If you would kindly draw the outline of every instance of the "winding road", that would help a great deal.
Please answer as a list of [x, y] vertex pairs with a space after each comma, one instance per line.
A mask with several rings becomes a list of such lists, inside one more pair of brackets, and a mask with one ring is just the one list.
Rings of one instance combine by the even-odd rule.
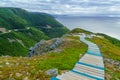
[[80, 35], [80, 40], [88, 45], [88, 50], [84, 56], [77, 62], [76, 63], [73, 69], [73, 70], [63, 73], [62, 74], [55, 77], [52, 77], [51, 80], [104, 80], [104, 67], [103, 58], [98, 46], [95, 44], [91, 42], [86, 40], [85, 37], [85, 35], [81, 36]]

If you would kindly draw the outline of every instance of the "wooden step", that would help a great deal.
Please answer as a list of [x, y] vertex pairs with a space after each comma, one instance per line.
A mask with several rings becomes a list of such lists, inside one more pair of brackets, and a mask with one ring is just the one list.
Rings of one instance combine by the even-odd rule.
[[82, 65], [77, 64], [74, 68], [73, 70], [76, 70], [84, 73], [98, 77], [103, 78], [104, 76], [104, 71], [99, 69], [94, 68]]

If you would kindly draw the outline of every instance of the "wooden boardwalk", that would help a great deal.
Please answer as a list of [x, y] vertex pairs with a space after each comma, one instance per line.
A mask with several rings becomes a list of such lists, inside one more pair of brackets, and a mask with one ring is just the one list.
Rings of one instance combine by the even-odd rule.
[[104, 66], [102, 54], [100, 52], [99, 47], [95, 44], [91, 42], [86, 40], [85, 37], [86, 36], [82, 36], [81, 35], [80, 40], [88, 45], [88, 50], [84, 56], [77, 62], [76, 63], [73, 69], [73, 70], [63, 73], [62, 74], [57, 76], [58, 77], [52, 77], [51, 80], [104, 80]]

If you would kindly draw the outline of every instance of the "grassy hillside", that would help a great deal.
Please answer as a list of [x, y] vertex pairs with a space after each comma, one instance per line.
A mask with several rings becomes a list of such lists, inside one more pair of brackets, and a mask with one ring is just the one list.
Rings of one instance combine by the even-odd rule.
[[87, 49], [87, 45], [79, 41], [79, 37], [69, 36], [70, 37], [64, 37], [63, 40], [62, 46], [61, 44], [57, 49], [58, 50], [59, 48], [59, 52], [50, 52], [49, 54], [45, 54], [43, 55], [30, 58], [26, 57], [0, 57], [0, 61], [1, 61], [0, 63], [2, 67], [0, 67], [0, 79], [3, 80], [11, 79], [22, 80], [26, 78], [28, 78], [30, 80], [34, 80], [38, 79], [43, 80], [50, 80], [50, 76], [46, 75], [45, 72], [46, 70], [54, 68], [58, 68], [59, 69], [59, 73], [64, 72], [68, 70], [72, 69], [75, 64], [79, 59], [86, 51]]
[[27, 54], [28, 50], [28, 48], [34, 45], [34, 44], [42, 39], [46, 39], [56, 37], [60, 37], [64, 34], [69, 31], [69, 30], [60, 23], [54, 19], [51, 15], [43, 13], [38, 13], [28, 12], [25, 10], [19, 8], [1, 7], [0, 10], [0, 55], [20, 56], [25, 56]]
[[117, 39], [104, 34], [99, 33], [97, 34], [105, 37], [105, 38], [109, 40], [112, 44], [117, 46], [120, 47], [120, 40]]
[[[75, 63], [79, 60], [80, 56], [81, 58], [82, 56], [87, 50], [87, 45], [79, 41], [79, 37], [72, 36], [68, 36], [68, 37], [63, 38], [63, 42], [62, 45], [61, 45], [57, 48], [58, 50], [58, 52], [53, 52], [55, 51], [48, 53], [50, 54], [44, 55], [44, 60], [39, 62], [42, 63], [36, 68], [40, 69], [45, 70], [53, 68], [58, 68], [60, 73], [63, 71], [70, 70], [74, 67]], [[81, 49], [80, 47], [81, 45]]]
[[0, 8], [0, 27], [3, 27], [9, 29], [17, 29], [15, 28], [19, 29], [24, 28], [28, 25], [28, 22], [20, 17], [14, 14], [14, 12], [10, 9], [12, 8]]
[[[35, 56], [31, 58], [23, 57], [0, 57], [0, 65], [1, 63], [0, 72], [0, 78], [1, 80], [5, 80], [9, 78], [10, 79], [17, 79], [19, 80], [27, 78], [30, 80], [38, 79], [45, 80], [49, 80], [50, 78], [51, 77], [47, 75], [46, 76], [45, 71], [53, 68], [58, 68], [59, 72], [60, 73], [65, 72], [72, 69], [74, 65], [84, 54], [87, 50], [87, 45], [79, 41], [79, 37], [69, 35], [62, 38], [63, 42], [60, 46], [55, 49], [56, 50], [48, 53], [50, 54], [46, 54], [39, 56]], [[96, 37], [98, 36], [94, 37], [87, 40], [93, 41], [92, 42], [97, 44], [100, 48], [102, 53], [103, 53], [103, 57], [106, 58], [111, 59], [116, 61], [120, 61], [120, 57], [119, 59], [120, 53], [120, 47], [115, 44], [115, 43], [113, 44], [110, 40], [110, 39], [103, 37]], [[106, 80], [119, 80], [120, 78], [120, 71], [117, 66], [116, 66], [112, 64], [106, 64], [106, 61], [105, 64], [105, 76]], [[112, 38], [111, 36], [110, 38]]]
[[0, 35], [0, 55], [4, 55], [17, 56], [26, 56], [28, 52], [28, 48], [29, 48], [34, 45], [34, 44], [42, 39], [48, 39], [48, 37], [41, 31], [35, 28], [31, 28], [27, 30], [25, 30], [13, 31], [9, 33], [7, 33]]
[[22, 29], [26, 27], [33, 26], [41, 30], [47, 35], [50, 37], [57, 37], [62, 35], [68, 31], [69, 30], [65, 27], [51, 16], [51, 15], [43, 13], [38, 13], [28, 12], [25, 10], [18, 8], [2, 8], [4, 7], [0, 8], [0, 27], [3, 27], [9, 29]]
[[83, 33], [88, 34], [92, 34], [92, 32], [79, 28], [76, 28], [71, 31], [69, 32], [74, 34], [77, 33]]
[[[49, 39], [55, 37], [59, 37], [68, 32], [68, 29], [58, 22], [50, 15], [43, 13], [34, 13], [28, 12], [22, 9], [16, 8], [0, 8], [0, 28], [4, 28], [12, 31], [3, 34], [0, 30], [0, 64], [0, 80], [6, 80], [10, 79], [12, 80], [17, 79], [15, 80], [27, 79], [34, 80], [38, 79], [45, 80], [49, 80], [50, 76], [46, 75], [45, 71], [52, 68], [57, 68], [59, 69], [59, 73], [64, 72], [73, 68], [74, 65], [78, 60], [87, 50], [87, 45], [79, 41], [79, 37], [75, 37], [71, 36], [64, 37], [64, 41], [60, 47], [57, 48], [60, 49], [60, 52], [51, 52], [48, 54], [30, 58], [24, 57], [2, 57], [1, 55], [20, 56], [26, 56], [28, 52], [28, 48], [29, 48], [42, 39]], [[98, 37], [97, 36], [91, 39], [87, 39], [97, 44], [100, 48], [104, 58], [112, 59], [112, 60], [120, 62], [120, 41], [104, 34], [97, 34], [95, 35], [103, 36], [102, 38]], [[117, 66], [113, 65], [114, 64], [109, 65], [105, 63], [105, 76], [106, 80], [119, 80], [120, 78], [120, 71]], [[93, 34], [95, 33], [81, 29], [77, 28], [68, 33], [76, 34], [77, 33]], [[28, 29], [26, 28], [31, 27]], [[17, 29], [19, 30], [14, 30]]]

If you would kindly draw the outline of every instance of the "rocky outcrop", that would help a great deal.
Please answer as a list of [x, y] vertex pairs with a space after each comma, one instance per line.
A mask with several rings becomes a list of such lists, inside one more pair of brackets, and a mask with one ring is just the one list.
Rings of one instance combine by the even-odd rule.
[[110, 65], [111, 64], [117, 66], [120, 71], [120, 61], [116, 61], [111, 59], [106, 58], [104, 59], [105, 63]]
[[59, 46], [62, 42], [61, 38], [55, 38], [53, 39], [48, 41], [42, 40], [39, 42], [35, 44], [35, 46], [30, 48], [29, 51], [28, 56], [31, 57], [35, 55], [42, 55], [42, 54], [50, 51], [53, 50]]
[[52, 50], [59, 46], [62, 42], [63, 41], [59, 38], [56, 38], [54, 42], [49, 46], [49, 50]]
[[50, 76], [55, 77], [58, 75], [58, 69], [54, 68], [56, 69], [51, 69], [46, 71], [46, 74]]
[[34, 47], [29, 48], [29, 51], [28, 56], [30, 57], [34, 56], [37, 52], [37, 49], [41, 46], [45, 44], [45, 40], [41, 40], [41, 41], [35, 44]]

